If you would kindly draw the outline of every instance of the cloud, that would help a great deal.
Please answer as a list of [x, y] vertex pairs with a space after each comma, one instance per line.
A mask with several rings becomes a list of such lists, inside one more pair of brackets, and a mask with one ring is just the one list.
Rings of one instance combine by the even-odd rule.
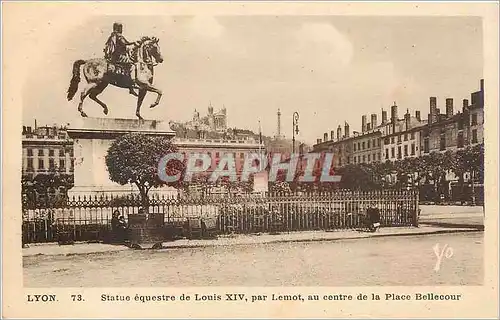
[[321, 63], [327, 62], [327, 64], [334, 65], [346, 66], [350, 64], [353, 54], [353, 47], [348, 38], [336, 29], [333, 25], [325, 23], [304, 23], [297, 33], [296, 38], [299, 51], [305, 53], [312, 54], [311, 58], [319, 59]]

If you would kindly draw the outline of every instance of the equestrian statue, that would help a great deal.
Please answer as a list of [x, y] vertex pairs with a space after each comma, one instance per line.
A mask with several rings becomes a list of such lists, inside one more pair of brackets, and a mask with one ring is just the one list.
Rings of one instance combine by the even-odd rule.
[[157, 93], [156, 101], [149, 107], [152, 108], [158, 105], [162, 95], [162, 91], [153, 86], [154, 66], [163, 62], [157, 38], [153, 37], [143, 37], [139, 40], [134, 42], [128, 42], [122, 34], [123, 26], [119, 23], [114, 23], [112, 32], [105, 45], [103, 58], [75, 61], [73, 65], [73, 73], [67, 93], [68, 101], [72, 100], [78, 90], [82, 72], [84, 78], [78, 109], [82, 117], [88, 117], [83, 110], [83, 101], [88, 96], [102, 107], [104, 114], [108, 114], [108, 107], [97, 96], [110, 84], [122, 88], [128, 89], [129, 93], [137, 97], [136, 117], [143, 119], [140, 114], [141, 106], [147, 91]]

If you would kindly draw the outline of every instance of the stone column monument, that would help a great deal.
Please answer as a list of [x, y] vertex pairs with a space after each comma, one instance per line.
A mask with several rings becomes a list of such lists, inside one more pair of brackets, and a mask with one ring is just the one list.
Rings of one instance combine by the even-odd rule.
[[[175, 136], [175, 132], [171, 130], [167, 122], [163, 121], [151, 120], [120, 119], [110, 118], [95, 118], [83, 117], [71, 124], [67, 134], [74, 140], [74, 187], [68, 191], [69, 196], [121, 195], [138, 192], [137, 188], [133, 185], [126, 185], [122, 186], [110, 180], [105, 161], [105, 157], [108, 149], [116, 138], [121, 135], [129, 133], [139, 133], [158, 136], [162, 136], [167, 139], [171, 139]], [[168, 192], [172, 190], [168, 186], [165, 190], [157, 189], [159, 190], [152, 189], [150, 193], [161, 192]]]

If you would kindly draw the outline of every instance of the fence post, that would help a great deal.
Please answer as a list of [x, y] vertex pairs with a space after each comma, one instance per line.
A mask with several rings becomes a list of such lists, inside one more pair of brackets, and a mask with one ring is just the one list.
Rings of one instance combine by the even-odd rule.
[[414, 215], [414, 219], [413, 219], [415, 228], [416, 227], [419, 227], [419, 189], [415, 189], [413, 193], [415, 204], [415, 209], [413, 215]]

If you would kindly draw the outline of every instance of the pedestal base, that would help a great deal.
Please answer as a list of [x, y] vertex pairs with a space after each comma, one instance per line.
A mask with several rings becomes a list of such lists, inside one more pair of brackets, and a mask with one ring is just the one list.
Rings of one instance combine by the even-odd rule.
[[[119, 196], [138, 193], [135, 186], [126, 185], [121, 186], [110, 180], [105, 159], [108, 149], [116, 138], [125, 134], [132, 133], [138, 133], [160, 137], [169, 140], [175, 136], [175, 132], [172, 131], [166, 121], [125, 119], [103, 118], [81, 118], [72, 125], [68, 130], [68, 135], [74, 140], [74, 183], [75, 187], [68, 191], [70, 196], [99, 196], [103, 195], [114, 196]], [[152, 194], [156, 193], [152, 190]], [[162, 190], [161, 194], [165, 194]]]

